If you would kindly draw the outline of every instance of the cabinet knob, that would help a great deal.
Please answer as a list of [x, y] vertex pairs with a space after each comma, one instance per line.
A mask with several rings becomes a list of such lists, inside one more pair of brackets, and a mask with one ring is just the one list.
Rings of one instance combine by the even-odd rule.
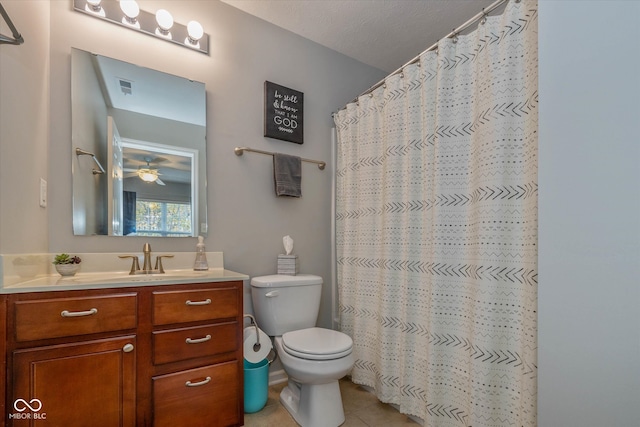
[[134, 345], [129, 343], [125, 345], [124, 346], [122, 350], [126, 353], [132, 352], [134, 349]]

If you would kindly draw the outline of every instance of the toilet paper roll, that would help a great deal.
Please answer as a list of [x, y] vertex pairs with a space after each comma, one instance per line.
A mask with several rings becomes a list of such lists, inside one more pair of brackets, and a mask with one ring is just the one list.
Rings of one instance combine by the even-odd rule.
[[272, 348], [272, 343], [268, 335], [262, 330], [258, 329], [260, 348], [254, 351], [254, 345], [257, 343], [256, 326], [250, 326], [243, 329], [243, 343], [244, 359], [251, 363], [258, 363], [267, 357]]

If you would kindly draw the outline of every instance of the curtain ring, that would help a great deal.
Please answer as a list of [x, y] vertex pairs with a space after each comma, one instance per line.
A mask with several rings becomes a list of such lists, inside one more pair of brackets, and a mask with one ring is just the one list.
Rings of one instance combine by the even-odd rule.
[[454, 44], [458, 42], [458, 35], [455, 31], [455, 27], [452, 31], [453, 35], [452, 37], [452, 41]]

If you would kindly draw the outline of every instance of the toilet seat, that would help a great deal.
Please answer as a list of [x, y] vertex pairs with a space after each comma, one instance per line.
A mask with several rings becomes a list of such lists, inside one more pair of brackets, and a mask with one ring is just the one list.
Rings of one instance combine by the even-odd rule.
[[297, 357], [310, 360], [329, 360], [341, 358], [348, 355], [352, 352], [353, 342], [349, 336], [341, 332], [327, 329], [314, 327], [305, 329], [288, 332], [282, 335], [282, 339], [283, 347], [288, 354]]

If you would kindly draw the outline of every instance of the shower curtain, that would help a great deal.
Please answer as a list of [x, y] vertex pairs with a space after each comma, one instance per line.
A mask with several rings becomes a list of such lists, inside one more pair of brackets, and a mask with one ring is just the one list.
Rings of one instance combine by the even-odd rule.
[[398, 405], [401, 412], [422, 418], [427, 426], [536, 426], [537, 263], [537, 2], [510, 0], [501, 16], [490, 17], [470, 34], [440, 41], [437, 50], [423, 53], [418, 62], [385, 79], [385, 84], [337, 112], [336, 223], [337, 276], [341, 329], [353, 338], [356, 361], [351, 375], [353, 382], [371, 387], [380, 400]]

